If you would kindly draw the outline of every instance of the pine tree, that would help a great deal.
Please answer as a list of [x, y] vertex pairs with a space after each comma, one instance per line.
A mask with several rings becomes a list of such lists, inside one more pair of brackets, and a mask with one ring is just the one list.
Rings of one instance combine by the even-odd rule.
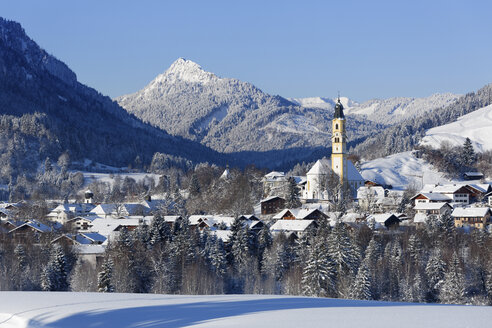
[[440, 287], [440, 302], [448, 304], [464, 304], [464, 299], [465, 291], [464, 276], [461, 268], [459, 258], [455, 252], [449, 267], [444, 276], [443, 282]]
[[476, 160], [476, 156], [471, 140], [467, 137], [463, 145], [463, 148], [460, 160], [460, 164], [462, 165], [465, 170], [471, 168]]
[[338, 277], [349, 275], [354, 275], [356, 274], [360, 259], [360, 255], [356, 245], [352, 241], [346, 229], [345, 224], [338, 222], [328, 237], [328, 251], [330, 256], [336, 264]]
[[317, 238], [309, 247], [309, 254], [302, 273], [302, 280], [301, 282], [304, 295], [309, 296], [329, 296], [334, 294], [336, 289], [336, 264], [330, 257], [327, 251], [325, 242], [321, 238]]
[[442, 257], [441, 251], [437, 247], [431, 254], [428, 261], [426, 266], [425, 271], [427, 278], [429, 295], [432, 301], [438, 299], [438, 294], [442, 284], [446, 267], [444, 262], [441, 257]]
[[195, 196], [199, 194], [201, 189], [200, 186], [198, 179], [196, 174], [192, 174], [190, 181], [188, 190], [190, 194], [190, 195]]
[[109, 293], [114, 292], [114, 287], [112, 283], [113, 263], [112, 259], [108, 257], [103, 263], [102, 266], [101, 270], [98, 275], [98, 292], [107, 292]]
[[150, 244], [153, 245], [162, 241], [169, 241], [171, 238], [171, 230], [169, 226], [165, 221], [163, 217], [159, 214], [156, 214], [150, 226]]
[[296, 183], [295, 179], [293, 177], [289, 177], [288, 181], [286, 197], [286, 206], [289, 208], [296, 208], [301, 206], [301, 203], [299, 197], [299, 190]]
[[48, 291], [64, 291], [68, 290], [67, 270], [66, 260], [62, 248], [56, 244], [52, 246], [50, 254], [50, 259], [48, 263], [45, 267], [42, 273], [41, 278], [41, 286], [43, 290]]
[[367, 300], [372, 300], [371, 289], [371, 278], [368, 266], [366, 262], [367, 261], [363, 261], [359, 268], [358, 272], [355, 279], [351, 289], [350, 297], [354, 299]]
[[226, 260], [226, 256], [222, 240], [217, 238], [216, 238], [215, 242], [210, 253], [210, 263], [212, 267], [212, 269], [215, 273], [217, 276], [222, 277], [226, 274], [226, 266], [227, 262]]

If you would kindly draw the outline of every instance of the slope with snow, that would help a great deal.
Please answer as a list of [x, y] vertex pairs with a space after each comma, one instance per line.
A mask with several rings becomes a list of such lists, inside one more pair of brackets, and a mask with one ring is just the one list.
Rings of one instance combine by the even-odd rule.
[[448, 182], [443, 176], [443, 174], [434, 169], [430, 164], [421, 159], [417, 158], [410, 151], [391, 155], [386, 157], [364, 162], [361, 167], [361, 174], [364, 179], [376, 182], [383, 185], [391, 185], [393, 188], [403, 190], [410, 186], [420, 190], [425, 184], [445, 183]]
[[[321, 97], [308, 97], [306, 98], [286, 98], [290, 101], [300, 106], [310, 108], [333, 109], [338, 99], [333, 99]], [[345, 108], [355, 107], [359, 105], [358, 103], [348, 98], [344, 97], [339, 97], [340, 101]]]
[[460, 117], [457, 121], [444, 125], [430, 129], [426, 133], [425, 137], [422, 139], [421, 144], [435, 148], [439, 148], [442, 143], [447, 143], [453, 146], [462, 146], [464, 143], [467, 137], [472, 141], [475, 151], [481, 152], [489, 150], [492, 150], [492, 105], [490, 105]]
[[83, 293], [58, 292], [0, 292], [0, 327], [5, 328], [49, 327], [56, 328], [116, 327], [120, 328], [139, 327], [238, 327], [266, 327], [273, 328], [324, 327], [355, 328], [363, 327], [392, 328], [396, 326], [401, 328], [426, 327], [438, 328], [469, 327], [487, 327], [492, 319], [492, 307], [436, 305], [366, 301], [300, 297], [255, 295], [180, 296], [176, 295]]
[[[128, 111], [145, 121], [161, 128], [172, 134], [198, 141], [220, 152], [234, 152], [251, 151], [262, 152], [274, 150], [282, 152], [296, 148], [297, 157], [278, 155], [276, 161], [283, 158], [290, 160], [304, 160], [303, 156], [311, 155], [313, 148], [329, 148], [331, 144], [331, 124], [333, 109], [325, 109], [314, 106], [302, 107], [297, 102], [288, 100], [279, 96], [271, 96], [249, 83], [229, 78], [223, 78], [206, 71], [193, 61], [181, 58], [173, 63], [164, 73], [159, 75], [144, 88], [136, 93], [122, 96], [115, 100]], [[376, 124], [352, 118], [347, 125], [348, 133], [353, 140], [366, 136], [371, 133], [371, 128], [377, 129]], [[254, 154], [248, 153], [248, 161], [254, 162]], [[341, 98], [348, 105], [353, 104], [348, 98]]]

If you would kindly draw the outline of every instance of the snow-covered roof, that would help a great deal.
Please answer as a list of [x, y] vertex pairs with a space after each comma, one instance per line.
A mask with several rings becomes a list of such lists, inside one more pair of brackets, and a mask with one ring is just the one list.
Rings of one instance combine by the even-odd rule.
[[385, 196], [385, 191], [383, 187], [379, 186], [374, 186], [368, 187], [362, 186], [357, 189], [357, 199], [362, 199], [372, 197], [378, 198], [377, 199], [386, 197]]
[[271, 232], [283, 232], [283, 231], [287, 232], [291, 231], [298, 232], [302, 232], [304, 231], [316, 221], [312, 220], [277, 220], [270, 228]]
[[436, 202], [443, 201], [451, 201], [451, 198], [443, 194], [435, 192], [422, 192], [411, 198], [414, 199], [420, 195], [421, 195], [428, 199], [432, 201], [438, 201]]
[[307, 177], [305, 176], [293, 176], [294, 180], [295, 180], [296, 184], [302, 184], [307, 182]]
[[[317, 161], [313, 166], [308, 172], [307, 175], [322, 175], [329, 174], [332, 170], [331, 160], [325, 158]], [[365, 181], [365, 180], [358, 171], [350, 160], [346, 160], [346, 170], [343, 177], [350, 181]]]
[[285, 177], [285, 173], [283, 172], [273, 171], [263, 176], [267, 179], [276, 179], [280, 178]]
[[381, 214], [375, 214], [369, 215], [367, 219], [370, 220], [374, 219], [375, 222], [380, 223], [384, 223], [393, 216], [396, 217], [394, 214], [390, 213], [383, 213]]
[[22, 228], [22, 227], [27, 226], [36, 230], [41, 233], [49, 232], [53, 230], [52, 229], [51, 227], [40, 222], [34, 220], [30, 220], [22, 224], [10, 231], [10, 233]]
[[172, 216], [168, 215], [163, 217], [165, 222], [172, 223], [177, 222], [175, 221], [179, 219], [179, 218], [183, 218], [180, 216]]
[[421, 191], [423, 193], [437, 193], [448, 194], [452, 194], [456, 192], [461, 188], [467, 186], [464, 184], [455, 184], [435, 185], [428, 184], [423, 187]]
[[263, 203], [277, 198], [284, 199], [279, 196], [271, 196], [269, 197], [268, 197], [264, 199], [260, 200], [260, 203]]
[[220, 177], [220, 179], [227, 179], [225, 180], [229, 179], [230, 176], [230, 172], [228, 168], [226, 168]]
[[491, 209], [487, 207], [467, 207], [461, 208], [459, 207], [454, 209], [451, 215], [454, 217], [483, 217], [488, 214], [486, 213], [491, 213]]
[[484, 184], [468, 184], [466, 185], [477, 190], [482, 193], [486, 193], [490, 191], [491, 189], [491, 185], [486, 183]]
[[433, 203], [417, 203], [414, 207], [415, 210], [436, 210], [440, 209], [445, 206], [451, 207], [450, 206], [448, 203], [444, 202], [435, 202]]

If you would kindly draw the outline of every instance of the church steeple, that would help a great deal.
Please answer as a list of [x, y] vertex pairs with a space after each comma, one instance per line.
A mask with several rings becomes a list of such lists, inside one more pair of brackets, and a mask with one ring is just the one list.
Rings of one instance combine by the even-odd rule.
[[344, 119], [343, 106], [340, 101], [340, 100], [339, 96], [336, 104], [335, 107], [334, 119], [339, 118]]
[[345, 119], [343, 111], [343, 106], [340, 101], [340, 97], [338, 97], [337, 103], [335, 107], [334, 117], [332, 121], [332, 157], [331, 155], [332, 163], [332, 170], [339, 176], [341, 181], [343, 181], [346, 170], [346, 142]]

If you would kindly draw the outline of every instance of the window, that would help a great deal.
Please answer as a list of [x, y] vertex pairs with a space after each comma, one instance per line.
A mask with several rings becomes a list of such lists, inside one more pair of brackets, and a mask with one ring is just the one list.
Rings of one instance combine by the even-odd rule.
[[338, 123], [335, 124], [335, 129], [338, 130], [339, 128]]

